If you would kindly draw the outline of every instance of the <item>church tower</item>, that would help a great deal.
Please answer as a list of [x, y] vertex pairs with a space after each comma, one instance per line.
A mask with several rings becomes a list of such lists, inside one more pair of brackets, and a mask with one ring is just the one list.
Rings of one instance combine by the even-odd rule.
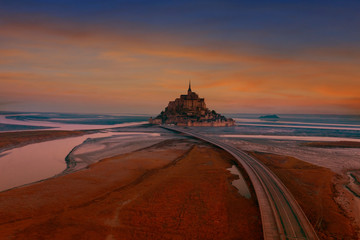
[[190, 95], [192, 91], [191, 88], [191, 81], [189, 81], [188, 95]]

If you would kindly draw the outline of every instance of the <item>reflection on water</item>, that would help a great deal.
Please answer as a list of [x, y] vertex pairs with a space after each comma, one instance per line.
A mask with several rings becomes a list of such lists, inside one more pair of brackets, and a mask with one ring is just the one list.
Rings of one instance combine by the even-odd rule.
[[240, 194], [241, 195], [248, 199], [251, 198], [251, 195], [248, 187], [242, 175], [235, 165], [232, 165], [232, 167], [227, 169], [228, 170], [233, 174], [238, 176], [240, 178], [232, 181], [232, 185], [238, 189], [238, 191]]
[[[90, 142], [89, 138], [93, 139], [100, 138], [102, 139], [107, 137], [114, 136], [118, 138], [122, 136], [126, 138], [131, 134], [135, 138], [139, 139], [139, 133], [126, 133], [106, 132], [104, 133], [98, 133], [81, 136], [38, 143], [36, 143], [13, 149], [1, 153], [0, 160], [0, 191], [1, 191], [48, 178], [60, 173], [66, 169], [66, 165], [65, 158], [74, 147], [82, 143], [86, 140]], [[101, 152], [100, 150], [105, 146], [92, 144], [93, 149], [82, 149], [83, 153], [94, 151]], [[141, 133], [153, 137], [156, 135], [149, 133]], [[158, 137], [161, 134], [157, 134]], [[117, 139], [118, 142], [121, 139]]]

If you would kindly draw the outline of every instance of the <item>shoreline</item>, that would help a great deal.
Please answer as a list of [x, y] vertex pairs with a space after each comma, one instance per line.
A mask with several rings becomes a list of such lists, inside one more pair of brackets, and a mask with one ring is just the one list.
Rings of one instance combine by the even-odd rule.
[[[159, 145], [161, 146], [164, 142], [169, 141], [167, 140], [163, 140], [163, 141], [156, 143], [152, 144], [152, 145], [137, 149], [130, 152], [128, 152], [117, 154], [113, 156], [107, 157], [91, 163], [81, 168], [77, 169], [76, 168], [77, 163], [75, 160], [71, 160], [69, 157], [72, 152], [76, 150], [79, 146], [75, 146], [69, 153], [66, 157], [65, 160], [67, 167], [61, 172], [50, 177], [46, 178], [36, 181], [17, 186], [7, 189], [0, 191], [0, 194], [9, 191], [16, 189], [22, 189], [20, 188], [31, 186], [40, 183], [45, 182], [49, 180], [54, 179], [74, 173], [91, 168], [92, 165], [99, 163], [108, 159], [118, 157], [123, 155], [135, 153], [136, 152], [145, 150], [149, 148], [155, 147]], [[174, 141], [180, 140], [178, 139], [170, 139], [170, 141], [176, 140]], [[52, 139], [50, 140], [44, 140], [47, 141], [55, 140], [57, 139]], [[17, 149], [18, 146], [13, 147]], [[31, 142], [34, 143], [40, 143], [38, 142]], [[73, 136], [68, 136], [71, 137]], [[30, 144], [32, 143], [27, 143]]]
[[[56, 131], [54, 136], [53, 131], [45, 133], [45, 140], [42, 132], [38, 132], [30, 133], [27, 137], [31, 139], [24, 141], [9, 147], [4, 152], [4, 159], [8, 161], [16, 159], [12, 159], [11, 155], [15, 155], [19, 159], [28, 159], [24, 153], [29, 152], [34, 163], [29, 162], [32, 166], [30, 166], [30, 171], [25, 169], [17, 173], [15, 167], [22, 167], [18, 165], [28, 163], [24, 160], [15, 161], [5, 169], [21, 177], [17, 180], [8, 174], [1, 178], [5, 181], [1, 186], [1, 192], [7, 191], [15, 188], [19, 188], [43, 181], [61, 176], [84, 169], [89, 168], [90, 165], [107, 158], [127, 153], [135, 152], [156, 144], [167, 139], [171, 139], [173, 136], [162, 136], [158, 133], [154, 139], [154, 133], [140, 132], [107, 132], [103, 133], [93, 130], [85, 132], [80, 131], [72, 132]], [[46, 158], [39, 154], [32, 155], [30, 151], [38, 151], [43, 152], [47, 147], [60, 149], [50, 154]], [[88, 146], [85, 142], [95, 143], [100, 145], [104, 144], [105, 149], [100, 149], [95, 152], [91, 151], [87, 153]], [[35, 161], [39, 156], [50, 161]], [[11, 149], [15, 149], [19, 147], [19, 151], [9, 152], [5, 152]], [[77, 152], [73, 157], [73, 152], [80, 148], [79, 155]], [[44, 166], [46, 166], [51, 170], [46, 173]], [[95, 135], [95, 141], [87, 141]], [[63, 168], [59, 165], [59, 161], [63, 161]], [[7, 185], [6, 183], [6, 176], [9, 176]], [[37, 171], [36, 165], [42, 170]], [[64, 142], [68, 145], [63, 147]], [[32, 144], [37, 144], [39, 145], [29, 146]], [[11, 154], [8, 158], [7, 153]], [[55, 144], [61, 144], [59, 147]], [[34, 175], [32, 172], [38, 172]], [[58, 171], [54, 172], [57, 167]], [[120, 142], [115, 144], [112, 142]], [[61, 149], [65, 148], [65, 152]], [[108, 143], [111, 146], [108, 148]], [[95, 145], [90, 145], [91, 148]], [[64, 154], [62, 159], [61, 154]], [[44, 162], [44, 165], [40, 163]]]
[[[103, 126], [101, 125], [93, 127], [83, 127], [87, 125], [85, 125], [81, 128], [82, 127], [71, 129], [73, 128], [66, 129], [56, 128], [40, 129], [36, 129], [8, 131], [0, 131], [0, 153], [9, 150], [19, 147], [25, 146], [29, 144], [59, 139], [89, 134], [102, 132], [102, 131], [122, 129], [122, 128], [142, 126], [146, 128], [147, 122], [143, 121], [141, 122], [127, 122], [114, 125]], [[9, 138], [11, 140], [9, 143]]]
[[[241, 148], [245, 147], [250, 152], [249, 148], [255, 154], [260, 154], [271, 155], [275, 162], [278, 158], [288, 158], [295, 162], [299, 162], [291, 166], [295, 166], [294, 169], [287, 170], [289, 166], [285, 165], [279, 161], [278, 165], [272, 170], [275, 172], [277, 171], [284, 172], [284, 170], [289, 171], [297, 170], [293, 173], [300, 176], [299, 181], [302, 182], [301, 178], [305, 179], [305, 185], [307, 185], [306, 181], [310, 180], [312, 175], [306, 175], [305, 172], [310, 170], [311, 171], [319, 171], [318, 176], [322, 176], [323, 173], [327, 180], [322, 183], [315, 186], [321, 186], [326, 184], [326, 187], [329, 189], [333, 188], [333, 191], [323, 190], [328, 195], [319, 195], [325, 198], [320, 201], [328, 201], [327, 205], [328, 204], [334, 204], [329, 200], [333, 199], [334, 201], [342, 210], [336, 214], [343, 214], [348, 217], [353, 214], [355, 214], [354, 220], [359, 221], [359, 219], [356, 212], [351, 213], [355, 207], [353, 205], [355, 201], [360, 202], [360, 199], [350, 200], [349, 194], [353, 194], [347, 185], [350, 181], [343, 177], [347, 177], [343, 174], [344, 168], [340, 173], [335, 171], [332, 168], [330, 174], [330, 169], [322, 170], [327, 168], [324, 166], [318, 165], [316, 161], [312, 163], [301, 157], [297, 157], [297, 159], [290, 157], [284, 151], [282, 155], [272, 153], [268, 151], [270, 149], [275, 152], [274, 146], [267, 142], [264, 149], [259, 148], [259, 144], [263, 144], [265, 143], [260, 141], [253, 143], [241, 141], [242, 144], [234, 144]], [[123, 153], [109, 157], [103, 158], [96, 162], [91, 162], [87, 165], [82, 168], [76, 169], [76, 160], [70, 158], [71, 154], [76, 151], [78, 146], [76, 146], [70, 151], [66, 157], [67, 162], [67, 168], [62, 172], [54, 176], [20, 186], [8, 189], [1, 192], [0, 191], [0, 195], [5, 194], [5, 195], [10, 194], [11, 196], [13, 191], [17, 192], [17, 191], [25, 193], [28, 192], [28, 189], [35, 189], [39, 184], [45, 187], [49, 191], [53, 191], [48, 189], [49, 182], [56, 181], [62, 181], [61, 179], [69, 177], [69, 178], [73, 178], [73, 175], [81, 174], [83, 179], [87, 179], [87, 178], [91, 179], [92, 175], [88, 173], [99, 166], [105, 166], [109, 162], [113, 161], [113, 159], [117, 159], [126, 158], [130, 156], [138, 154], [148, 152], [144, 155], [152, 155], [154, 150], [158, 152], [164, 152], [168, 151], [168, 153], [164, 155], [161, 161], [166, 161], [165, 159], [169, 160], [168, 154], [169, 154], [169, 145], [179, 150], [177, 144], [180, 145], [185, 143], [200, 146], [200, 149], [205, 146], [209, 147], [209, 149], [213, 149], [208, 144], [200, 143], [196, 140], [188, 138], [172, 138], [174, 139], [161, 140], [161, 141], [142, 148], [139, 148], [133, 151]], [[162, 166], [164, 167], [153, 169], [155, 170], [149, 170], [143, 173], [140, 177], [135, 179], [133, 184], [129, 184], [125, 186], [121, 187], [119, 191], [123, 191], [123, 189], [130, 189], [136, 186], [141, 183], [150, 176], [157, 175], [157, 171], [158, 172], [164, 171], [161, 169], [169, 169], [177, 166], [177, 160], [173, 160], [167, 165]], [[314, 197], [314, 193], [309, 195], [306, 191], [301, 194], [297, 194], [299, 199], [300, 195], [307, 196], [303, 199], [298, 200], [307, 213], [311, 212], [311, 204], [307, 202], [309, 199]], [[252, 190], [252, 187], [247, 176], [247, 175], [242, 168], [238, 166], [239, 170], [245, 179], [247, 184], [249, 184], [250, 191], [252, 196], [256, 196]], [[295, 151], [295, 147], [299, 145], [305, 150], [312, 149], [317, 149], [307, 146], [301, 146], [301, 144], [292, 142], [288, 147], [291, 146], [293, 147], [289, 150]], [[320, 148], [315, 152], [319, 159], [322, 152], [326, 153], [331, 154], [330, 149], [324, 149]], [[102, 173], [105, 174], [101, 177], [101, 181], [96, 183], [99, 184], [107, 178], [106, 171], [112, 171], [112, 168], [106, 167], [107, 170]], [[293, 187], [292, 185], [288, 188], [295, 196], [297, 191], [301, 191], [295, 185]], [[141, 168], [143, 164], [149, 164], [144, 162], [138, 162], [138, 165], [132, 165], [137, 168]], [[341, 236], [339, 232], [334, 226], [332, 221], [330, 226], [335, 229], [336, 235]], [[230, 158], [224, 154], [222, 156], [223, 159], [227, 159], [231, 162], [231, 156]], [[356, 168], [346, 168], [347, 173], [350, 171], [356, 171]], [[116, 174], [120, 175], [123, 174], [124, 169], [120, 167], [120, 171]], [[85, 195], [80, 197], [86, 197], [87, 192], [80, 191], [80, 195]], [[311, 215], [310, 218], [312, 217], [312, 222], [318, 221], [314, 215]], [[324, 221], [326, 227], [326, 219], [330, 218], [320, 217], [321, 221], [320, 222]], [[285, 185], [290, 183], [286, 181], [291, 178], [287, 178], [282, 180]], [[231, 179], [226, 181], [231, 184], [231, 183], [235, 178], [234, 175]], [[203, 155], [199, 155], [200, 159], [207, 155], [207, 153], [203, 153]], [[186, 154], [181, 156], [179, 160], [187, 156]], [[314, 209], [317, 211], [324, 206], [319, 207]], [[325, 231], [322, 231], [321, 234], [329, 234]], [[71, 188], [71, 186], [64, 186], [64, 188]], [[358, 230], [349, 230], [348, 232], [353, 232]], [[128, 200], [131, 202], [135, 200], [127, 199], [125, 202]], [[351, 151], [346, 149], [341, 150], [344, 151]], [[347, 229], [350, 225], [346, 223]], [[88, 182], [84, 182], [85, 185], [90, 183]], [[309, 184], [309, 191], [312, 191]], [[324, 208], [327, 209], [333, 209], [334, 207], [330, 208]], [[333, 176], [330, 181], [330, 176]], [[147, 183], [151, 186], [152, 183]], [[206, 165], [209, 163], [202, 163]], [[97, 190], [102, 191], [101, 188]], [[193, 147], [188, 151], [190, 152]], [[344, 220], [340, 221], [345, 223]], [[315, 224], [314, 228], [318, 225]], [[68, 184], [74, 184], [69, 182]], [[126, 206], [129, 203], [125, 203]], [[0, 224], [0, 230], [1, 228], [1, 222]], [[0, 237], [1, 235], [1, 229], [0, 231]], [[331, 230], [330, 233], [331, 234], [333, 230]], [[295, 194], [292, 192], [295, 191]], [[90, 182], [93, 180], [89, 180]], [[1, 210], [1, 203], [0, 208]]]

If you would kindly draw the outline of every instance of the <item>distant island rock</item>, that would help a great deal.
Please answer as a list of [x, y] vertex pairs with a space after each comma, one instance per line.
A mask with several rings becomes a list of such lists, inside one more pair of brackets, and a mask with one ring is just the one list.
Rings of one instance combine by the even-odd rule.
[[235, 126], [235, 122], [232, 118], [227, 118], [217, 113], [213, 110], [209, 110], [206, 106], [204, 98], [199, 98], [198, 94], [197, 94], [191, 90], [191, 85], [189, 82], [189, 86], [187, 95], [181, 95], [180, 98], [176, 98], [174, 101], [170, 101], [167, 107], [155, 118], [150, 118], [148, 123], [155, 124], [172, 124], [180, 126], [212, 126], [216, 127], [225, 126]]
[[259, 117], [259, 119], [270, 120], [276, 120], [280, 118], [276, 115], [274, 114], [270, 115], [264, 115]]

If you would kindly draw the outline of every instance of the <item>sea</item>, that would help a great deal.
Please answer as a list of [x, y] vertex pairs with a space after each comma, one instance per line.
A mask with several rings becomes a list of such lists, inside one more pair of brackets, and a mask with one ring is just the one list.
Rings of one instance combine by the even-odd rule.
[[[341, 141], [345, 140], [354, 141], [360, 141], [360, 115], [335, 115], [313, 114], [283, 114], [275, 115], [279, 118], [259, 118], [265, 114], [244, 114], [238, 113], [224, 115], [233, 118], [236, 122], [236, 126], [232, 127], [219, 127], [215, 128], [207, 127], [196, 128], [197, 131], [222, 137], [252, 138], [277, 139], [307, 141], [319, 140], [320, 141]], [[4, 111], [0, 113], [0, 132], [38, 130], [80, 130], [103, 129], [131, 126], [146, 124], [148, 119], [151, 115], [139, 114], [135, 115], [123, 114], [92, 114], [37, 112], [6, 112]]]
[[360, 141], [360, 115], [336, 115], [314, 114], [283, 114], [275, 115], [279, 118], [261, 118], [261, 116], [269, 116], [262, 114], [229, 114], [228, 117], [232, 117], [236, 122], [236, 126], [231, 128], [207, 128], [202, 131], [222, 137], [235, 138], [258, 139], [296, 140], [301, 141]]

